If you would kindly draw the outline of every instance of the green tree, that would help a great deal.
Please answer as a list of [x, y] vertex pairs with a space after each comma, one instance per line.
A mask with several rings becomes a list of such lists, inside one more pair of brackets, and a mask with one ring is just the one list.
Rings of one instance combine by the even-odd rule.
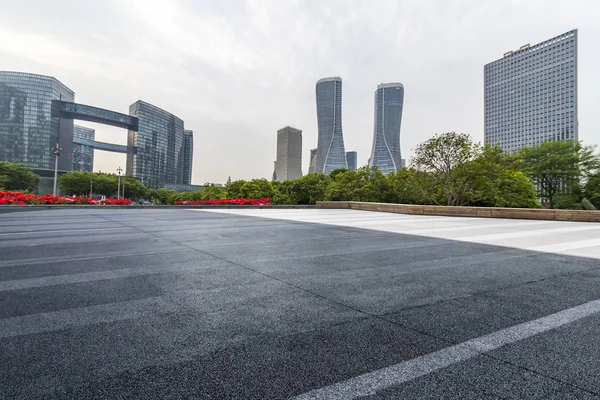
[[94, 177], [93, 189], [93, 193], [103, 195], [107, 197], [116, 197], [117, 189], [117, 175], [113, 174], [101, 173], [93, 173]]
[[213, 200], [222, 199], [226, 197], [225, 195], [225, 191], [223, 188], [216, 186], [206, 186], [201, 192], [201, 200]]
[[121, 188], [122, 192], [120, 196], [132, 199], [146, 199], [148, 196], [148, 188], [140, 182], [132, 175], [126, 175], [121, 177]]
[[468, 198], [470, 190], [469, 183], [456, 174], [457, 169], [475, 158], [479, 150], [479, 145], [473, 143], [469, 135], [462, 133], [450, 132], [437, 135], [425, 142], [417, 146], [412, 163], [413, 167], [418, 171], [432, 173], [436, 180], [439, 186], [438, 190], [443, 192], [447, 205], [464, 205], [468, 203]]
[[34, 173], [31, 169], [23, 165], [4, 161], [0, 161], [0, 187], [8, 191], [37, 191], [40, 179], [40, 177]]
[[519, 170], [520, 162], [519, 156], [505, 153], [498, 147], [485, 146], [479, 149], [475, 159], [464, 164], [456, 169], [454, 180], [459, 182], [458, 186], [464, 188], [463, 197], [468, 205], [478, 206], [501, 207], [534, 208], [540, 206], [536, 198], [535, 187], [524, 173]]
[[262, 177], [261, 179], [254, 179], [243, 184], [240, 189], [240, 194], [239, 192], [241, 198], [250, 198], [254, 199], [267, 198], [271, 198], [274, 196], [275, 192], [271, 184], [272, 183]]
[[96, 185], [96, 174], [85, 171], [74, 171], [72, 172], [66, 173], [60, 176], [58, 186], [62, 192], [68, 195], [73, 195], [78, 196], [89, 195], [90, 191], [90, 181], [93, 180]]
[[312, 205], [319, 201], [323, 201], [329, 184], [331, 182], [331, 178], [327, 175], [320, 173], [310, 173], [297, 179], [285, 182], [284, 192], [289, 198], [290, 204], [305, 205]]
[[398, 172], [388, 174], [388, 181], [393, 192], [396, 203], [405, 204], [432, 205], [438, 205], [444, 203], [445, 198], [434, 174], [429, 172], [418, 171], [413, 168], [402, 168]]
[[597, 172], [590, 176], [587, 181], [584, 188], [583, 192], [583, 196], [589, 201], [597, 208], [600, 209], [600, 171]]
[[235, 180], [237, 181], [230, 182], [226, 187], [226, 192], [227, 198], [243, 198], [241, 190], [242, 186], [247, 182], [244, 180]]
[[155, 190], [151, 193], [152, 199], [160, 204], [168, 204], [168, 200], [170, 196], [177, 193], [175, 190], [168, 189], [164, 188], [160, 188]]
[[570, 208], [577, 207], [582, 191], [582, 186], [599, 168], [598, 156], [594, 155], [594, 146], [583, 146], [580, 142], [572, 140], [549, 140], [538, 145], [521, 149], [520, 154], [522, 158], [522, 169], [537, 187], [538, 197], [546, 201], [550, 207]]
[[345, 170], [336, 170], [331, 172], [335, 172], [332, 183], [328, 186], [324, 200], [343, 201], [386, 202], [394, 202], [396, 199], [389, 183], [385, 175], [375, 167], [364, 166], [355, 171]]

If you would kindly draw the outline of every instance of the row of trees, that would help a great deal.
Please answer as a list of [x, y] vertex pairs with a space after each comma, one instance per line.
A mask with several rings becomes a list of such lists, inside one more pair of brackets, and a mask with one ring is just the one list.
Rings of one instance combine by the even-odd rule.
[[7, 191], [27, 191], [32, 192], [37, 190], [41, 178], [30, 169], [21, 164], [17, 164], [0, 160], [0, 189]]
[[255, 198], [272, 197], [275, 204], [311, 204], [323, 200], [362, 201], [417, 204], [461, 206], [485, 206], [531, 208], [541, 206], [540, 201], [552, 208], [583, 208], [581, 203], [600, 207], [600, 163], [592, 147], [586, 147], [575, 141], [549, 141], [536, 146], [525, 148], [515, 154], [504, 153], [497, 147], [483, 146], [473, 142], [469, 135], [452, 132], [436, 136], [418, 146], [411, 166], [385, 176], [375, 168], [363, 167], [355, 171], [340, 169], [328, 174], [309, 174], [297, 179], [283, 182], [272, 182], [262, 179], [229, 181], [225, 188], [207, 187], [203, 192], [177, 193], [165, 193], [164, 201], [170, 203], [180, 200], [198, 200], [228, 198]]
[[[225, 188], [209, 184], [201, 191], [180, 193], [166, 189], [150, 190], [131, 176], [121, 176], [125, 198], [145, 199], [164, 204], [188, 200], [212, 200], [226, 198], [273, 198], [274, 204], [311, 204], [323, 200], [361, 201], [460, 206], [541, 207], [540, 201], [551, 208], [600, 208], [600, 161], [593, 148], [576, 141], [548, 141], [536, 146], [524, 148], [516, 154], [503, 153], [498, 147], [483, 146], [473, 142], [469, 135], [452, 132], [436, 136], [418, 146], [410, 167], [385, 176], [375, 168], [363, 167], [355, 171], [340, 169], [328, 175], [312, 173], [297, 179], [283, 182], [272, 182], [262, 179], [228, 181]], [[113, 174], [84, 172], [72, 172], [60, 176], [59, 187], [63, 193], [71, 195], [85, 195], [90, 193], [90, 185], [93, 193], [111, 196], [116, 195], [118, 178]], [[36, 190], [40, 178], [23, 165], [0, 162], [0, 188], [7, 190]]]

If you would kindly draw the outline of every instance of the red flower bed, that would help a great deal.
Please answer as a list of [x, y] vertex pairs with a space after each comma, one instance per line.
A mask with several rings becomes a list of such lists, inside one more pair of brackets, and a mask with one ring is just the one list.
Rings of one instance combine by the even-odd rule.
[[85, 204], [100, 205], [104, 204], [113, 205], [128, 205], [132, 203], [132, 201], [128, 199], [121, 199], [107, 198], [104, 200], [95, 200], [89, 197], [61, 196], [56, 196], [52, 194], [47, 194], [40, 196], [32, 194], [25, 194], [21, 192], [4, 192], [0, 191], [0, 205], [5, 204], [15, 204], [19, 205], [36, 204]]
[[258, 205], [256, 206], [271, 205], [272, 203], [272, 198], [263, 198], [259, 199], [223, 199], [213, 200], [191, 201], [176, 201], [172, 204], [177, 205]]

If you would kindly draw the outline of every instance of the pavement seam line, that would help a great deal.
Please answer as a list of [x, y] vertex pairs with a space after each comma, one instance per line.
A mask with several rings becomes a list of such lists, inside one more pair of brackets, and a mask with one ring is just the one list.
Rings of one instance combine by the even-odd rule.
[[[354, 399], [375, 394], [379, 391], [393, 387], [433, 373], [450, 366], [476, 357], [510, 344], [516, 343], [524, 340], [594, 315], [600, 312], [600, 300], [595, 300], [544, 317], [507, 328], [457, 344], [453, 346], [387, 367], [360, 375], [350, 379], [304, 393], [293, 398], [296, 400], [321, 400]], [[596, 394], [588, 390], [569, 384], [589, 393]]]

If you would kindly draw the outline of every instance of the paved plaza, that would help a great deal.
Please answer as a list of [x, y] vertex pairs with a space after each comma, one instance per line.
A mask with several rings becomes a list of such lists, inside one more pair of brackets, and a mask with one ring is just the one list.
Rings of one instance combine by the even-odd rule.
[[285, 209], [186, 210], [182, 209], [97, 209], [51, 210], [0, 214], [0, 399], [439, 399], [600, 399], [600, 224], [592, 223], [413, 216], [349, 210]]

